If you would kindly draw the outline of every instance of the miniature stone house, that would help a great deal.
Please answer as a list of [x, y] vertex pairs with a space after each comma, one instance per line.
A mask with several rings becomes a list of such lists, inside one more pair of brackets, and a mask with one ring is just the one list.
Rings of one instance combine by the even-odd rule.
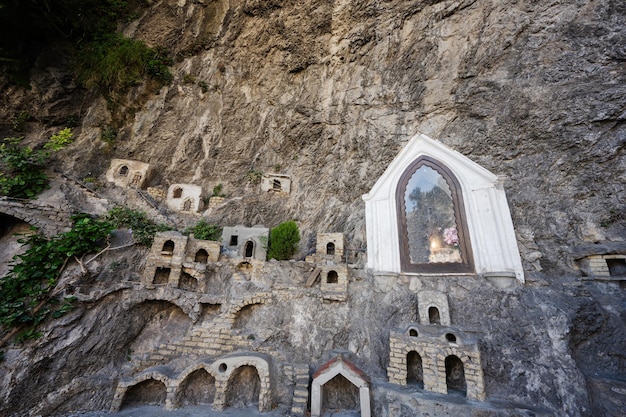
[[153, 245], [147, 258], [143, 276], [143, 280], [144, 285], [157, 284], [161, 285], [166, 284], [177, 287], [185, 255], [188, 237], [173, 231], [167, 231], [155, 235]]
[[331, 264], [327, 264], [325, 265], [320, 265], [320, 272], [321, 280], [320, 287], [324, 299], [339, 301], [346, 301], [348, 294], [348, 267], [344, 264], [333, 265]]
[[445, 394], [455, 392], [473, 400], [485, 400], [485, 391], [480, 352], [476, 340], [470, 336], [453, 327], [423, 325], [413, 324], [403, 331], [392, 331], [390, 335], [390, 360], [387, 373], [390, 382], [399, 385], [412, 385], [425, 390]]
[[585, 258], [584, 261], [587, 264], [585, 270], [590, 277], [597, 279], [606, 279], [608, 280], [618, 278], [626, 278], [626, 255], [620, 254], [609, 254], [605, 255], [592, 255]]
[[221, 246], [219, 242], [196, 239], [191, 235], [188, 240], [186, 251], [185, 262], [194, 262], [198, 263], [217, 262], [219, 258]]
[[128, 188], [142, 188], [148, 178], [150, 168], [149, 164], [133, 160], [117, 159], [112, 159], [109, 170], [107, 171], [106, 178], [108, 182], [112, 182], [119, 187]]
[[[181, 281], [181, 276], [190, 276], [196, 280], [205, 272], [207, 262], [215, 262], [219, 261], [220, 247], [219, 242], [207, 241], [185, 236], [175, 231], [156, 233], [153, 244], [147, 258], [142, 280], [143, 285], [167, 285], [178, 288]], [[183, 274], [183, 269], [191, 273]], [[192, 287], [197, 288], [197, 284]]]
[[369, 379], [362, 371], [349, 361], [339, 355], [320, 367], [313, 376], [313, 380], [311, 388], [311, 417], [320, 417], [323, 410], [324, 400], [324, 386], [338, 377], [345, 378], [349, 384], [354, 385], [358, 390], [358, 403], [361, 417], [370, 417], [371, 413], [370, 384]]
[[307, 262], [318, 262], [329, 261], [338, 263], [342, 262], [344, 254], [344, 237], [343, 233], [318, 233], [316, 240], [316, 253], [307, 257]]
[[222, 245], [226, 254], [232, 257], [250, 258], [260, 260], [265, 260], [267, 256], [267, 244], [269, 236], [269, 229], [261, 225], [257, 225], [252, 227], [246, 227], [242, 225], [232, 227], [224, 227], [222, 234]]
[[422, 291], [418, 293], [418, 307], [420, 324], [428, 324], [448, 326], [451, 325], [448, 301], [446, 293], [435, 291]]
[[368, 194], [364, 195], [367, 231], [368, 267], [376, 271], [409, 274], [487, 274], [491, 277], [524, 281], [523, 270], [506, 196], [500, 180], [493, 174], [461, 154], [422, 134], [418, 134], [411, 139], [382, 175]]
[[282, 174], [274, 174], [270, 173], [268, 174], [264, 174], [261, 179], [261, 190], [267, 192], [273, 192], [280, 193], [289, 194], [291, 189], [291, 180], [290, 176]]
[[202, 188], [199, 186], [191, 184], [171, 184], [167, 193], [166, 203], [170, 209], [178, 211], [195, 213], [199, 211], [202, 200], [201, 201]]

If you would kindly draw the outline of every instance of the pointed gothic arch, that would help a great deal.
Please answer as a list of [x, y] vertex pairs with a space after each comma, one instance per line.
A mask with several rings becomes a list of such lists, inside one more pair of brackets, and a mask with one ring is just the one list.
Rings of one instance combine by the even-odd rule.
[[401, 266], [403, 272], [464, 273], [474, 273], [473, 260], [461, 187], [456, 177], [445, 165], [433, 158], [426, 156], [421, 156], [411, 163], [401, 176], [396, 191], [396, 200]]

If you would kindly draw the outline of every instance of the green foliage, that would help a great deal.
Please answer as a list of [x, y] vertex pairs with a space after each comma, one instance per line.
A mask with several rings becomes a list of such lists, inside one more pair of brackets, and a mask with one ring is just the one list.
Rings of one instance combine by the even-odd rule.
[[171, 227], [163, 224], [157, 224], [147, 218], [146, 213], [119, 206], [110, 210], [107, 214], [107, 220], [111, 222], [115, 228], [129, 228], [132, 232], [134, 239], [136, 242], [148, 247], [152, 245], [154, 237], [157, 232], [171, 230]]
[[141, 41], [128, 38], [116, 33], [103, 36], [95, 40], [84, 47], [78, 59], [78, 68], [79, 80], [88, 88], [99, 91], [103, 94], [107, 95], [114, 91], [125, 92], [131, 87], [139, 84], [148, 77], [153, 79], [162, 85], [169, 84], [173, 78], [167, 66], [172, 63], [165, 50], [157, 48], [150, 48]]
[[0, 195], [4, 195], [16, 198], [32, 199], [48, 187], [48, 176], [44, 173], [45, 163], [49, 155], [46, 151], [35, 151], [29, 147], [22, 147], [19, 144], [23, 138], [5, 138], [0, 143]]
[[286, 260], [291, 258], [297, 251], [300, 240], [300, 233], [298, 227], [294, 221], [288, 221], [280, 224], [271, 230], [269, 240], [268, 255], [268, 259]]
[[59, 151], [65, 148], [65, 147], [73, 142], [73, 134], [70, 128], [65, 128], [60, 131], [56, 134], [52, 135], [50, 139], [44, 146], [44, 148], [55, 151]]
[[203, 93], [207, 93], [209, 89], [209, 88], [208, 84], [204, 81], [200, 81], [199, 80], [198, 85]]
[[17, 132], [23, 132], [25, 128], [25, 124], [30, 120], [30, 116], [27, 112], [23, 111], [22, 112], [11, 120], [13, 130]]
[[61, 269], [69, 257], [77, 257], [100, 250], [106, 244], [106, 239], [113, 227], [110, 223], [92, 218], [84, 213], [71, 217], [75, 224], [70, 231], [48, 239], [37, 233], [25, 236], [18, 241], [27, 248], [25, 252], [14, 257], [8, 274], [0, 279], [0, 324], [6, 328], [26, 327], [17, 337], [17, 341], [39, 337], [35, 327], [49, 317], [58, 318], [73, 308], [74, 297], [68, 297], [61, 302], [52, 293], [57, 284]]
[[221, 239], [222, 232], [223, 228], [215, 225], [209, 224], [202, 218], [195, 226], [187, 228], [183, 233], [186, 235], [193, 233], [195, 238], [203, 240], [218, 241]]
[[115, 141], [117, 137], [117, 131], [114, 126], [108, 125], [101, 130], [101, 140], [106, 143], [110, 145], [112, 145]]
[[68, 144], [72, 142], [72, 133], [70, 128], [66, 128], [52, 136], [44, 146], [44, 150], [34, 150], [27, 146], [19, 145], [23, 138], [5, 138], [0, 141], [0, 194], [15, 198], [33, 199], [44, 190], [48, 188], [48, 178], [44, 171], [47, 165], [50, 154], [49, 150], [58, 151], [62, 149]]
[[213, 188], [213, 192], [212, 196], [217, 197], [225, 197], [225, 193], [224, 195], [222, 192], [223, 185], [220, 183]]
[[246, 175], [246, 180], [251, 183], [254, 184], [258, 184], [261, 180], [262, 176], [262, 172], [257, 171], [253, 170], [250, 170]]

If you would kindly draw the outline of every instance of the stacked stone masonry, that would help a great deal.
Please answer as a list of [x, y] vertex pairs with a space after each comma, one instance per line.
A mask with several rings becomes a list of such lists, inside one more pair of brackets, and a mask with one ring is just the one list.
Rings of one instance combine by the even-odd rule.
[[467, 390], [466, 394], [468, 399], [485, 400], [485, 390], [480, 353], [476, 341], [456, 328], [415, 324], [402, 332], [392, 331], [390, 337], [390, 359], [387, 371], [389, 382], [399, 385], [407, 385], [408, 368], [407, 358], [410, 352], [416, 352], [421, 359], [424, 390], [447, 394], [448, 388], [446, 381], [446, 357], [455, 356], [462, 362]]

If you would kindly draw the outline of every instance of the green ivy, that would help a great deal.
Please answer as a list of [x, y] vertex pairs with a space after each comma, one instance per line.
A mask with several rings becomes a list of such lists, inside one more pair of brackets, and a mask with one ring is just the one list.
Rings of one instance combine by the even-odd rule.
[[49, 150], [59, 151], [72, 142], [73, 133], [70, 128], [65, 128], [52, 136], [44, 146], [44, 150], [34, 150], [27, 146], [19, 145], [23, 138], [5, 138], [0, 141], [0, 194], [15, 198], [33, 199], [44, 190], [48, 188], [48, 177], [44, 172], [50, 156]]
[[107, 215], [107, 220], [110, 221], [115, 228], [129, 228], [132, 232], [135, 241], [141, 244], [149, 247], [152, 245], [154, 237], [157, 232], [172, 230], [170, 226], [163, 224], [157, 224], [147, 218], [145, 213], [140, 211], [134, 210], [124, 207], [119, 206], [110, 210]]
[[222, 229], [223, 228], [215, 225], [209, 224], [202, 218], [195, 226], [186, 228], [183, 233], [186, 235], [193, 233], [195, 238], [203, 240], [217, 241], [221, 241]]
[[63, 265], [71, 258], [98, 251], [106, 244], [106, 239], [113, 227], [110, 223], [92, 218], [84, 213], [72, 217], [74, 227], [69, 231], [49, 239], [38, 233], [29, 234], [17, 241], [28, 248], [23, 253], [14, 257], [8, 274], [0, 279], [0, 324], [7, 329], [19, 327], [24, 329], [17, 337], [17, 341], [38, 337], [36, 326], [49, 317], [57, 318], [74, 308], [75, 297], [70, 297], [60, 300], [52, 292], [56, 286]]

